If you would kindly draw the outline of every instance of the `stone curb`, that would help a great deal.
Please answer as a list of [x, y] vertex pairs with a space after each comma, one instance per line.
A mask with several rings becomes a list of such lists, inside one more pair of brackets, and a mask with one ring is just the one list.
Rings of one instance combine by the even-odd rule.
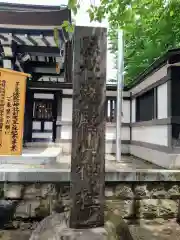
[[[0, 168], [0, 182], [70, 182], [70, 169], [44, 168], [29, 166], [24, 167], [21, 165], [20, 167], [16, 166], [9, 168]], [[137, 170], [128, 170], [120, 171], [110, 170], [106, 169], [105, 180], [107, 182], [114, 182], [119, 181], [123, 182], [127, 181], [131, 182], [142, 181], [140, 182], [153, 181], [180, 181], [180, 170], [157, 170], [153, 169], [151, 170], [147, 169]]]
[[53, 156], [49, 157], [51, 156], [46, 157], [42, 155], [38, 156], [39, 157], [35, 156], [15, 156], [11, 157], [7, 156], [0, 156], [0, 164], [25, 164], [23, 163], [30, 164], [34, 164], [38, 165], [45, 164], [50, 164], [56, 162], [56, 160], [57, 156]]

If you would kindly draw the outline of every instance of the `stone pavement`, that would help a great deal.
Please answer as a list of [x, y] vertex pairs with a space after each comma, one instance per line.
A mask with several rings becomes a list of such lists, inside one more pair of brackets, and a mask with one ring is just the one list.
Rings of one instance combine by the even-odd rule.
[[[48, 180], [53, 182], [60, 181], [70, 181], [71, 161], [71, 155], [69, 154], [62, 153], [61, 148], [57, 147], [50, 146], [45, 148], [32, 148], [32, 147], [23, 149], [23, 153], [22, 156], [0, 156], [0, 182], [7, 181], [17, 182], [20, 181], [20, 182], [25, 181], [25, 182], [32, 181], [46, 182]], [[121, 162], [117, 163], [115, 156], [116, 155], [108, 154], [104, 157], [106, 158], [105, 164], [106, 174], [105, 179], [110, 182], [115, 181], [135, 181], [140, 178], [144, 179], [144, 176], [148, 174], [148, 179], [152, 181], [157, 180], [157, 175], [159, 171], [163, 169], [155, 165], [132, 156], [122, 156]], [[164, 179], [169, 179], [169, 173], [162, 173]]]
[[[122, 156], [121, 162], [117, 162], [116, 159], [115, 155], [111, 154], [106, 154], [106, 158], [105, 156], [106, 162], [106, 169], [112, 170], [123, 169], [144, 169], [160, 169], [162, 168], [156, 165], [135, 157], [126, 155]], [[67, 164], [68, 168], [70, 168], [71, 158], [71, 156], [69, 155], [64, 154], [60, 154], [57, 159], [57, 162], [61, 164]]]
[[[69, 172], [71, 165], [71, 156], [69, 155], [62, 155], [58, 160], [54, 161], [38, 163], [34, 162], [26, 162], [25, 160], [20, 162], [13, 162], [9, 161], [6, 163], [1, 163], [0, 166], [0, 170], [5, 169], [21, 170], [26, 169], [36, 169], [34, 168], [41, 169], [57, 169], [68, 170]], [[136, 158], [132, 156], [122, 156], [122, 159], [120, 163], [115, 160], [115, 156], [111, 155], [106, 155], [106, 161], [105, 166], [107, 171], [113, 171], [124, 170], [128, 171], [132, 170], [149, 169], [147, 170], [154, 169], [163, 169], [158, 166], [144, 161], [140, 159]]]
[[[58, 168], [70, 168], [71, 157], [70, 153], [69, 155], [64, 153], [62, 153], [61, 148], [56, 146], [51, 146], [47, 147], [36, 147], [38, 148], [32, 147], [24, 148], [21, 156], [0, 156], [0, 169], [8, 166], [6, 164], [10, 167], [17, 166], [18, 164], [19, 168], [22, 163], [22, 165], [33, 166], [31, 167], [38, 165], [38, 166], [43, 165], [54, 165], [58, 162]], [[111, 154], [107, 154], [106, 157], [106, 168], [111, 169], [160, 169], [160, 167], [156, 165], [132, 156], [122, 156], [121, 163], [117, 163], [115, 155]]]
[[[70, 169], [71, 161], [71, 155], [69, 154], [63, 153], [61, 152], [61, 148], [57, 147], [49, 146], [50, 147], [39, 148], [41, 147], [34, 148], [30, 147], [26, 148], [23, 149], [23, 152], [21, 156], [0, 156], [0, 169], [9, 168], [32, 168], [39, 167], [41, 168], [56, 167], [59, 169]], [[106, 169], [110, 170], [125, 169], [131, 169], [135, 170], [142, 169], [161, 169], [161, 167], [138, 158], [131, 156], [122, 156], [121, 162], [117, 163], [115, 155], [111, 154], [106, 154], [105, 158], [106, 160]]]

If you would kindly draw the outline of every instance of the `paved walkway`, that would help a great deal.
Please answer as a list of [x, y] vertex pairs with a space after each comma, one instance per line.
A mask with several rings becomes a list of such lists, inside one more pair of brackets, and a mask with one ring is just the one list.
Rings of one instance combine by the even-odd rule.
[[[35, 167], [39, 168], [51, 168], [66, 169], [70, 169], [71, 161], [71, 155], [65, 154], [61, 152], [61, 148], [50, 146], [52, 147], [40, 148], [31, 148], [33, 147], [23, 149], [23, 152], [21, 156], [0, 156], [0, 169], [9, 168], [35, 168]], [[117, 163], [115, 155], [110, 154], [106, 154], [106, 169], [111, 170], [118, 170], [116, 169], [123, 170], [121, 169], [129, 170], [134, 169], [132, 170], [145, 169], [160, 169], [162, 168], [158, 166], [142, 160], [132, 156], [122, 156], [121, 162]]]
[[[120, 163], [116, 161], [115, 155], [108, 154], [107, 156], [106, 154], [106, 168], [111, 169], [132, 169], [162, 169], [162, 168], [158, 166], [132, 156], [122, 156], [121, 162]], [[68, 169], [69, 167], [70, 169], [71, 157], [70, 155], [59, 155], [57, 162], [61, 164], [66, 164], [68, 165]]]
[[[71, 165], [71, 156], [69, 155], [58, 156], [58, 161], [52, 161], [48, 162], [36, 163], [35, 158], [31, 163], [30, 159], [27, 163], [26, 158], [24, 158], [24, 161], [17, 162], [11, 161], [13, 162], [9, 161], [5, 163], [1, 163], [0, 165], [0, 169], [6, 169], [8, 168], [13, 169], [17, 169], [38, 168], [42, 168], [49, 169], [47, 168], [66, 169], [70, 169]], [[130, 170], [151, 169], [162, 169], [160, 167], [131, 156], [122, 156], [121, 162], [119, 164], [112, 155], [106, 155], [106, 162], [105, 166], [108, 171], [112, 171], [123, 170]]]

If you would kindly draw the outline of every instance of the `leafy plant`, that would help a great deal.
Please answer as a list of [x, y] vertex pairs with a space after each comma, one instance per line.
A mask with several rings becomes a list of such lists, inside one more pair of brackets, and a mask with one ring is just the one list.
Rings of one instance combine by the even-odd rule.
[[[95, 20], [100, 22], [103, 18], [107, 17], [110, 25], [109, 37], [112, 44], [111, 51], [116, 54], [117, 52], [117, 29], [121, 28], [124, 30], [125, 50], [124, 57], [125, 55], [125, 84], [131, 84], [135, 77], [148, 67], [155, 60], [169, 49], [180, 46], [180, 20], [179, 16], [180, 2], [179, 0], [100, 0], [99, 6], [91, 5], [87, 10], [91, 21]], [[81, 5], [81, 2], [76, 0], [69, 0], [69, 8], [76, 14]]]

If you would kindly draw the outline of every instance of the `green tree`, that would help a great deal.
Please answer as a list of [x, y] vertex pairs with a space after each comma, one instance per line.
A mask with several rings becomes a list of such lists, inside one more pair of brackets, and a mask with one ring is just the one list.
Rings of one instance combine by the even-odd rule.
[[[179, 14], [180, 4], [180, 0], [100, 0], [101, 4], [98, 6], [92, 5], [87, 9], [91, 21], [96, 20], [101, 22], [104, 17], [108, 18], [110, 26], [109, 37], [112, 43], [112, 52], [117, 53], [117, 29], [120, 28], [124, 30], [125, 48], [125, 80], [126, 84], [131, 84], [135, 77], [143, 71], [160, 56], [165, 53], [168, 49], [180, 46], [180, 19]], [[81, 5], [81, 2], [76, 0], [69, 0], [69, 6], [73, 11], [76, 14]]]

